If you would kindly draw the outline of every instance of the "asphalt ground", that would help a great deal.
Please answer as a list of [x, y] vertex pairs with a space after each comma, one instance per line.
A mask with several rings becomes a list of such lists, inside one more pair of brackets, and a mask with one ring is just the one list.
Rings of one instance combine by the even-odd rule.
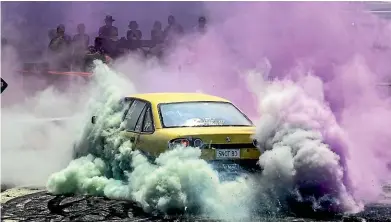
[[[34, 222], [47, 221], [53, 222], [62, 221], [78, 221], [82, 222], [87, 221], [139, 221], [217, 221], [206, 218], [202, 218], [194, 216], [186, 216], [182, 215], [167, 217], [147, 214], [139, 207], [134, 203], [128, 201], [112, 200], [101, 197], [83, 196], [71, 195], [67, 196], [63, 195], [51, 195], [42, 189], [26, 188], [13, 188], [5, 190], [1, 194], [1, 221], [7, 222], [14, 221], [30, 221]], [[294, 221], [301, 221], [305, 222], [316, 221], [358, 221], [391, 222], [391, 200], [391, 192], [388, 198], [387, 195], [382, 203], [372, 204], [368, 205], [364, 211], [356, 215], [336, 215], [332, 218], [319, 218], [315, 219], [307, 218], [285, 217], [269, 217], [262, 215], [256, 217], [251, 221], [273, 221], [277, 222]]]

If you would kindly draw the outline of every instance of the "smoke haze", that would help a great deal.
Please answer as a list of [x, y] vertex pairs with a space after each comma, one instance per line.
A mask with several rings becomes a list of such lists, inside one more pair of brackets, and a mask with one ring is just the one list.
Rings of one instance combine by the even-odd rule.
[[[320, 190], [319, 199], [315, 201], [321, 206], [332, 206], [336, 212], [353, 212], [359, 210], [363, 203], [377, 200], [383, 184], [391, 178], [387, 165], [391, 163], [391, 151], [388, 147], [390, 134], [387, 128], [391, 122], [389, 98], [385, 89], [376, 84], [388, 80], [391, 70], [389, 62], [391, 51], [383, 49], [391, 46], [391, 24], [365, 12], [362, 4], [335, 2], [289, 2], [171, 3], [70, 3], [2, 3], [2, 34], [15, 43], [9, 50], [2, 48], [2, 75], [9, 83], [9, 87], [2, 95], [2, 182], [20, 185], [45, 185], [47, 176], [66, 167], [71, 157], [73, 142], [81, 139], [90, 115], [107, 102], [114, 91], [113, 98], [137, 92], [183, 91], [190, 92], [201, 91], [230, 99], [253, 118], [258, 120], [256, 138], [268, 144], [266, 154], [261, 156], [260, 163], [265, 169], [264, 175], [272, 181], [269, 185], [261, 179], [253, 178], [248, 182], [238, 182], [234, 185], [246, 193], [246, 187], [259, 188], [259, 197], [273, 201], [289, 199], [291, 191], [301, 187], [307, 187], [306, 181], [314, 179], [314, 192]], [[115, 62], [113, 70], [101, 65], [95, 72], [102, 72], [115, 80], [96, 78], [114, 89], [100, 99], [107, 98], [101, 103], [97, 103], [103, 86], [94, 82], [88, 85], [81, 85], [75, 80], [75, 87], [65, 92], [54, 92], [49, 88], [32, 97], [21, 89], [20, 81], [15, 73], [15, 66], [21, 63], [19, 41], [35, 32], [42, 33], [42, 45], [46, 47], [47, 30], [61, 23], [67, 24], [67, 32], [72, 33], [76, 23], [85, 22], [89, 32], [94, 33], [101, 24], [105, 14], [112, 14], [118, 21], [114, 24], [125, 32], [128, 20], [138, 20], [144, 36], [149, 36], [149, 28], [154, 20], [160, 20], [164, 23], [169, 14], [177, 15], [179, 21], [189, 32], [200, 14], [207, 15], [209, 22], [209, 31], [203, 36], [193, 33], [186, 35], [161, 63], [152, 59], [147, 61], [136, 56], [122, 58]], [[182, 208], [188, 205], [183, 196], [201, 199], [192, 200], [195, 206], [204, 204], [205, 198], [191, 196], [191, 190], [184, 188], [176, 193], [170, 188], [168, 193], [179, 195], [168, 201], [163, 194], [138, 189], [146, 180], [136, 174], [153, 175], [159, 170], [145, 163], [141, 156], [137, 162], [132, 162], [135, 169], [130, 175], [130, 189], [123, 193], [115, 189], [116, 194], [106, 195], [115, 182], [105, 184], [100, 192], [87, 192], [84, 186], [71, 191], [115, 197], [125, 196], [139, 202], [145, 209], [157, 209], [164, 212], [168, 210], [167, 206]], [[71, 163], [62, 173], [75, 166], [98, 167], [90, 176], [94, 179], [102, 175], [102, 162], [92, 155]], [[15, 123], [16, 119], [40, 119], [65, 116], [74, 118], [60, 126], [44, 121], [29, 123], [23, 123], [23, 127]], [[52, 176], [48, 186], [53, 191], [61, 192], [61, 185], [68, 181], [66, 176]], [[278, 180], [284, 180], [282, 184], [290, 184], [286, 190], [278, 190], [270, 197], [264, 197], [264, 189], [277, 184]], [[187, 156], [195, 162], [184, 161], [177, 164], [203, 164], [195, 151]], [[184, 185], [183, 173], [175, 172], [173, 177], [177, 184]], [[215, 182], [207, 183], [205, 191], [226, 185]], [[45, 80], [33, 79], [28, 84], [46, 86]], [[332, 191], [316, 186], [323, 183], [324, 177], [330, 178], [327, 184]], [[139, 172], [134, 164], [143, 164], [149, 172]], [[210, 201], [226, 203], [217, 194]], [[161, 172], [172, 166], [163, 160]], [[31, 19], [39, 12], [30, 9], [40, 8], [40, 19]], [[239, 218], [252, 208], [242, 207]], [[200, 170], [214, 176], [206, 165]], [[243, 197], [253, 205], [261, 202]], [[165, 157], [178, 158], [173, 154], [167, 153]], [[221, 205], [213, 205], [216, 213]], [[13, 104], [4, 106], [4, 101], [8, 101]], [[156, 183], [149, 187], [156, 191]], [[213, 216], [225, 218], [220, 214]], [[300, 197], [307, 198], [302, 192]], [[322, 199], [323, 195], [331, 198]], [[31, 29], [20, 29], [27, 26]]]

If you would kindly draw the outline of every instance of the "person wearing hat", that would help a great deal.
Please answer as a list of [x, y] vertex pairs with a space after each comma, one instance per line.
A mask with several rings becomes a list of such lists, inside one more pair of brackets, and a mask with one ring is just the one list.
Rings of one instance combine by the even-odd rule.
[[106, 16], [105, 20], [105, 25], [99, 28], [99, 37], [102, 39], [103, 43], [103, 47], [107, 53], [111, 56], [114, 56], [116, 53], [117, 47], [118, 33], [118, 28], [112, 25], [115, 20], [111, 17], [113, 16]]
[[105, 20], [105, 25], [99, 28], [99, 37], [106, 39], [116, 40], [118, 36], [118, 28], [112, 25], [115, 20], [112, 16], [106, 16]]

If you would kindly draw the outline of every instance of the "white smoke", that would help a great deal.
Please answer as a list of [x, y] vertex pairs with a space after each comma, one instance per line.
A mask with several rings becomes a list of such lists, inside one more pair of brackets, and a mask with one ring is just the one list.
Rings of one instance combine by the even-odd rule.
[[[6, 66], [7, 81], [10, 85], [2, 95], [2, 99], [6, 99], [11, 104], [2, 104], [1, 115], [2, 122], [1, 127], [1, 145], [2, 149], [1, 164], [2, 168], [1, 177], [2, 185], [13, 186], [35, 186], [40, 187], [45, 186], [47, 179], [51, 174], [60, 170], [67, 166], [72, 159], [74, 142], [80, 139], [86, 122], [89, 122], [95, 108], [88, 106], [96, 104], [90, 100], [101, 101], [100, 88], [107, 86], [120, 89], [125, 93], [134, 93], [134, 87], [122, 80], [120, 75], [115, 75], [109, 78], [105, 74], [95, 81], [100, 83], [81, 84], [77, 79], [69, 81], [71, 83], [65, 92], [49, 86], [43, 90], [31, 95], [22, 95], [25, 89], [20, 84], [23, 79], [10, 76], [11, 72], [17, 76], [15, 64], [11, 65], [10, 57], [5, 61]], [[30, 86], [43, 81], [40, 77], [32, 76], [30, 82], [25, 84]], [[101, 72], [106, 72], [107, 67], [103, 67]], [[22, 96], [14, 96], [15, 92]]]
[[72, 158], [72, 146], [75, 136], [80, 132], [78, 127], [83, 120], [82, 116], [75, 115], [75, 111], [83, 107], [82, 99], [79, 101], [72, 100], [52, 88], [48, 88], [33, 97], [14, 105], [2, 108], [1, 113], [2, 122], [1, 127], [1, 145], [2, 153], [1, 160], [2, 172], [1, 176], [2, 184], [20, 186], [44, 186], [48, 176], [66, 166]]

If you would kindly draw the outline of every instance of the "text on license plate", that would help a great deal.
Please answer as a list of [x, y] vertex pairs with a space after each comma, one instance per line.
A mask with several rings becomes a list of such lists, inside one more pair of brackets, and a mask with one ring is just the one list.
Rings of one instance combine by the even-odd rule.
[[216, 149], [216, 159], [236, 159], [240, 158], [240, 149]]

